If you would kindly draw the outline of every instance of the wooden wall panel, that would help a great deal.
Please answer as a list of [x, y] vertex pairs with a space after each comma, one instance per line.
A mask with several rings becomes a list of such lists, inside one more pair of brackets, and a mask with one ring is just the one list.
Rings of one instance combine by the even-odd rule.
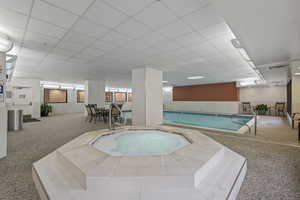
[[228, 83], [222, 83], [210, 84], [198, 85], [182, 86], [178, 86], [173, 88], [173, 101], [238, 101], [240, 100], [239, 93], [239, 88], [236, 87], [236, 83], [234, 82], [230, 82]]

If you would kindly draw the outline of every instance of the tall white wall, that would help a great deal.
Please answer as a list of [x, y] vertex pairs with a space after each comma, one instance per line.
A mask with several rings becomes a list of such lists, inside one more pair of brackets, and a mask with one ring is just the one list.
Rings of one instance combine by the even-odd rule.
[[9, 108], [16, 108], [25, 110], [25, 114], [31, 114], [33, 118], [40, 118], [40, 111], [41, 99], [40, 80], [38, 79], [13, 78], [8, 84], [8, 86], [10, 89], [10, 90], [14, 91], [13, 88], [16, 87], [27, 87], [29, 91], [30, 89], [31, 91], [31, 101], [32, 105], [19, 104], [13, 105], [9, 105]]
[[286, 102], [287, 100], [286, 86], [269, 86], [264, 87], [260, 87], [244, 88], [240, 88], [240, 101], [243, 102], [248, 102], [248, 101], [255, 105], [256, 104], [262, 104], [275, 105], [276, 102]]
[[162, 123], [163, 111], [162, 80], [162, 72], [154, 69], [148, 68], [142, 68], [140, 69], [134, 69], [132, 72], [132, 103], [132, 115], [133, 125], [146, 126], [150, 126], [160, 124]]
[[[7, 153], [7, 110], [5, 104], [5, 99], [6, 98], [1, 98], [0, 103], [0, 159], [6, 157]], [[1, 70], [4, 70], [5, 62], [5, 53], [0, 53], [0, 66]], [[1, 83], [0, 84], [4, 84], [4, 90], [5, 92], [5, 70], [4, 73], [0, 73], [0, 79]], [[1, 97], [5, 97], [4, 93], [3, 94], [4, 96]]]
[[173, 96], [172, 90], [163, 90], [164, 108], [164, 110], [175, 111], [197, 112], [210, 113], [223, 113], [234, 114], [239, 112], [239, 102], [230, 102], [210, 101], [174, 101], [172, 100]]
[[275, 105], [276, 102], [286, 102], [286, 86], [273, 86], [271, 87], [262, 87], [244, 88], [240, 88], [240, 101], [229, 102], [217, 101], [173, 101], [172, 99], [173, 97], [172, 90], [163, 90], [164, 110], [178, 111], [197, 112], [214, 113], [226, 113], [230, 114], [239, 113], [240, 107], [240, 102], [246, 101], [250, 101], [252, 105], [261, 104]]
[[[66, 103], [50, 103], [49, 105], [53, 106], [52, 107], [52, 112], [53, 115], [62, 114], [81, 113], [84, 113], [85, 108], [84, 107], [84, 103], [77, 103], [77, 90], [69, 89], [67, 90], [68, 98], [67, 96], [68, 102]], [[42, 97], [41, 101], [44, 102], [44, 89], [42, 86], [41, 91]]]
[[292, 113], [300, 112], [300, 76], [293, 76], [292, 79]]
[[88, 104], [96, 104], [100, 106], [104, 106], [105, 104], [105, 81], [94, 81], [89, 80], [85, 81], [85, 103]]

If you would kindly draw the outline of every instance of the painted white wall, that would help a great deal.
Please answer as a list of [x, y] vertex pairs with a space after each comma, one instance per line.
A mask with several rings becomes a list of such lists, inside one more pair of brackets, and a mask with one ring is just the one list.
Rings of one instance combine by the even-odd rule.
[[163, 92], [164, 110], [175, 111], [197, 112], [210, 113], [223, 113], [234, 114], [239, 112], [239, 102], [230, 102], [210, 101], [173, 101], [172, 98], [172, 90], [165, 90], [164, 88]]
[[261, 104], [275, 105], [276, 102], [286, 102], [286, 86], [272, 86], [268, 87], [262, 87], [244, 88], [240, 88], [240, 101], [229, 102], [213, 101], [172, 101], [172, 90], [163, 90], [164, 110], [179, 111], [198, 112], [219, 113], [226, 113], [230, 114], [239, 113], [240, 106], [240, 102], [246, 101], [250, 101], [252, 105]]
[[[26, 94], [28, 94], [28, 98], [23, 101], [25, 102], [16, 101], [16, 99], [13, 99], [8, 102], [8, 108], [16, 108], [24, 110], [24, 114], [31, 114], [33, 118], [40, 118], [40, 111], [41, 99], [40, 80], [38, 79], [29, 79], [13, 78], [7, 85], [7, 86], [14, 94], [12, 95], [16, 97], [20, 91], [17, 91], [17, 89], [12, 89], [15, 87], [27, 87], [27, 89], [24, 89]], [[29, 103], [27, 102], [31, 102], [31, 106]]]
[[295, 76], [295, 74], [292, 78], [292, 113], [300, 112], [300, 76]]
[[85, 83], [85, 104], [96, 104], [99, 106], [104, 106], [105, 104], [105, 81], [98, 81], [86, 80]]
[[150, 126], [160, 124], [162, 123], [163, 113], [162, 114], [163, 109], [162, 82], [162, 71], [157, 70], [149, 68], [141, 68], [132, 70], [132, 86], [133, 86], [132, 90], [133, 94], [132, 99], [132, 119], [133, 125], [146, 126]]
[[[52, 103], [48, 105], [52, 105], [53, 113], [52, 113], [53, 115], [62, 114], [81, 113], [84, 113], [84, 103], [77, 103], [77, 90], [72, 89], [68, 89], [67, 92], [68, 97], [68, 102], [66, 103]], [[42, 102], [44, 102], [43, 96], [44, 98], [44, 88], [41, 88], [42, 98]]]
[[[7, 153], [7, 111], [5, 103], [5, 98], [1, 98], [0, 105], [0, 159], [6, 157]], [[0, 53], [0, 67], [3, 71], [4, 70], [5, 62], [5, 53]], [[5, 93], [5, 70], [4, 73], [0, 73], [0, 79], [1, 83], [0, 84], [3, 84], [4, 86], [4, 91]], [[4, 96], [2, 97], [5, 97], [5, 95], [3, 94]]]
[[262, 104], [275, 105], [276, 102], [286, 102], [287, 100], [287, 91], [286, 86], [267, 86], [263, 87], [258, 87], [244, 88], [240, 88], [240, 101], [243, 102], [250, 102], [254, 105], [258, 104]]

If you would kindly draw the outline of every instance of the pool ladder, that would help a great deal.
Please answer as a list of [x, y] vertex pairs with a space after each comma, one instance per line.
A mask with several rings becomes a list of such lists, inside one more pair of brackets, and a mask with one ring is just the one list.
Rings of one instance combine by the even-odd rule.
[[[126, 120], [121, 109], [116, 105], [111, 104], [109, 110], [109, 128], [110, 130], [114, 130], [116, 129], [116, 125], [119, 126], [124, 126], [126, 124]], [[119, 123], [115, 122], [112, 118], [112, 109], [114, 105], [116, 109], [117, 108], [120, 113], [120, 118], [118, 119], [122, 122]]]

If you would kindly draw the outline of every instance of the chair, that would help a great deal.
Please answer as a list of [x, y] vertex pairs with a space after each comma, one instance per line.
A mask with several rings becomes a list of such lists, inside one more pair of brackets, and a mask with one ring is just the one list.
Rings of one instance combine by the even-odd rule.
[[113, 122], [117, 122], [117, 121], [121, 123], [122, 123], [122, 116], [121, 118], [122, 110], [122, 106], [124, 105], [120, 104], [111, 104], [111, 117], [113, 121]]
[[274, 111], [276, 116], [278, 116], [282, 114], [283, 117], [285, 113], [285, 102], [276, 102], [275, 106], [275, 110]]
[[90, 105], [85, 105], [86, 113], [87, 111], [87, 116], [85, 120], [87, 123], [88, 119], [90, 123], [92, 120], [92, 113], [90, 107]]
[[242, 106], [242, 113], [252, 114], [250, 113], [252, 113], [252, 109], [251, 104], [250, 102], [241, 102]]
[[96, 123], [97, 116], [98, 118], [99, 116], [99, 121], [101, 116], [99, 110], [97, 109], [97, 105], [95, 104], [90, 104], [90, 106], [89, 106], [91, 111], [91, 115], [94, 120], [94, 123]]

